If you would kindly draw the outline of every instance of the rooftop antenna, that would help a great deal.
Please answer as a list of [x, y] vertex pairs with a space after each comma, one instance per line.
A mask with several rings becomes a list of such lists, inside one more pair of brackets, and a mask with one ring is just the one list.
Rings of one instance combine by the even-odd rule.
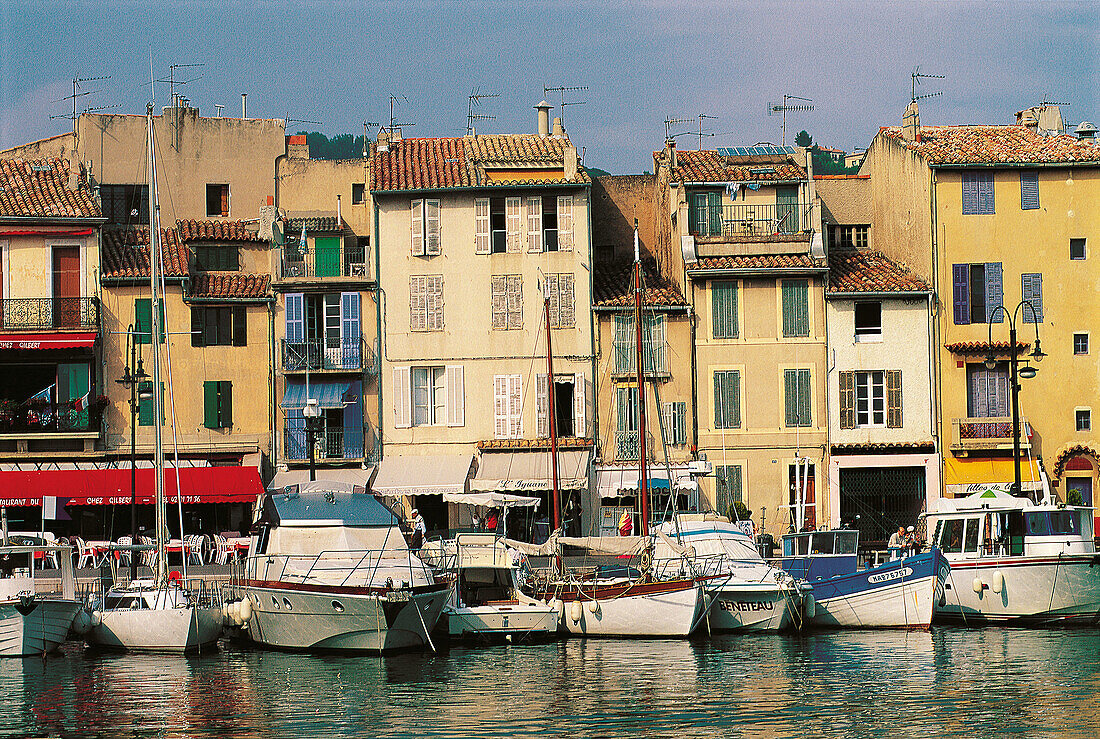
[[552, 92], [560, 93], [561, 99], [561, 120], [563, 128], [565, 124], [564, 114], [566, 106], [581, 105], [586, 104], [587, 100], [569, 101], [566, 100], [566, 92], [580, 92], [589, 90], [587, 86], [570, 86], [550, 87], [544, 85], [544, 98]]
[[920, 72], [920, 67], [918, 66], [911, 75], [911, 102], [916, 102], [921, 99], [925, 99], [942, 95], [942, 91], [938, 92], [924, 94], [918, 96], [916, 92], [917, 86], [921, 84], [921, 79], [945, 79], [945, 75], [936, 75], [924, 74]]
[[320, 126], [325, 125], [321, 122], [311, 120], [299, 119], [293, 119], [289, 117], [289, 111], [284, 119], [284, 125], [294, 122], [300, 123], [309, 124]]
[[190, 68], [205, 66], [205, 63], [192, 63], [190, 64], [174, 64], [169, 67], [170, 73], [168, 78], [155, 80], [156, 83], [168, 84], [170, 88], [170, 104], [173, 110], [174, 121], [175, 123], [172, 145], [175, 150], [179, 152], [180, 144], [180, 128], [179, 124], [180, 108], [180, 100], [175, 91], [175, 86], [185, 85], [198, 79], [201, 79], [202, 75], [201, 76], [185, 80], [176, 79], [175, 73], [177, 69]]
[[693, 132], [688, 131], [671, 134], [670, 131], [673, 126], [688, 123], [694, 123], [696, 119], [666, 118], [664, 122], [665, 130], [665, 137], [666, 141], [674, 138], [678, 136]]
[[793, 100], [802, 101], [806, 103], [812, 103], [812, 99], [787, 94], [783, 94], [782, 103], [769, 102], [767, 105], [767, 111], [769, 116], [773, 116], [779, 113], [782, 117], [781, 130], [781, 145], [785, 146], [786, 112], [806, 112], [815, 110], [813, 105], [793, 104], [789, 104], [788, 101]]
[[[698, 116], [698, 150], [702, 151], [702, 139], [704, 135], [703, 131], [704, 119], [716, 120], [718, 119], [717, 117], [701, 113]], [[708, 132], [707, 136], [713, 136], [714, 134]]]
[[[75, 78], [72, 80], [73, 88], [73, 94], [52, 102], [56, 103], [71, 99], [73, 107], [71, 117], [73, 124], [74, 137], [76, 135], [77, 107], [77, 98], [84, 97], [100, 91], [98, 90], [79, 91], [79, 88], [82, 83], [109, 79], [110, 75], [91, 78]], [[70, 119], [70, 115], [51, 115], [48, 119]]]
[[391, 93], [389, 97], [390, 116], [389, 121], [389, 128], [388, 130], [392, 136], [393, 131], [400, 127], [409, 126], [415, 126], [414, 122], [404, 123], [397, 122], [395, 115], [395, 104], [399, 101], [403, 101], [408, 104], [408, 98], [404, 96], [396, 96]]
[[500, 93], [481, 93], [479, 87], [475, 87], [468, 97], [468, 109], [466, 135], [474, 135], [474, 121], [479, 120], [493, 120], [497, 116], [485, 114], [474, 113], [474, 107], [480, 104], [481, 99], [497, 98], [500, 97]]

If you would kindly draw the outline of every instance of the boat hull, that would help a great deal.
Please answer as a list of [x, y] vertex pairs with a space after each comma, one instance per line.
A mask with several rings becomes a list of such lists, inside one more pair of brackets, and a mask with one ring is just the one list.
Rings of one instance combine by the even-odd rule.
[[698, 624], [702, 610], [703, 598], [703, 587], [692, 580], [678, 580], [669, 582], [604, 584], [570, 583], [544, 593], [542, 599], [547, 600], [554, 598], [562, 602], [561, 630], [571, 635], [618, 637], [655, 638], [688, 636]]
[[942, 592], [943, 583], [950, 570], [947, 561], [936, 548], [926, 553], [886, 563], [877, 567], [810, 582], [814, 604], [814, 616], [807, 620], [811, 626], [824, 628], [893, 628], [926, 629], [931, 625], [934, 604]]
[[123, 609], [95, 611], [93, 615], [93, 625], [85, 636], [86, 642], [91, 646], [105, 649], [144, 652], [189, 652], [211, 647], [216, 644], [222, 632], [223, 617], [219, 608], [185, 606], [179, 607], [151, 609]]
[[444, 612], [448, 636], [453, 640], [473, 640], [477, 641], [510, 639], [523, 640], [544, 639], [555, 635], [559, 627], [559, 613], [556, 608], [543, 604], [516, 604], [467, 607], [447, 606]]
[[404, 600], [396, 600], [393, 595], [376, 589], [318, 585], [302, 586], [289, 583], [251, 581], [241, 588], [241, 593], [252, 601], [252, 615], [245, 628], [246, 636], [254, 643], [278, 649], [298, 650], [386, 652], [420, 648], [430, 644], [429, 634], [439, 620], [448, 597], [449, 583], [415, 588]]
[[[990, 623], [1044, 626], [1091, 626], [1100, 624], [1100, 554], [1089, 553], [1055, 556], [1027, 556], [994, 558], [983, 560], [953, 560], [942, 601], [936, 607], [935, 622], [978, 626]], [[982, 584], [980, 593], [974, 590], [975, 579]]]
[[0, 656], [13, 657], [39, 655], [55, 650], [65, 641], [75, 618], [81, 606], [77, 601], [46, 599], [36, 597], [23, 602], [17, 600], [0, 602]]
[[795, 606], [798, 596], [788, 588], [779, 587], [765, 583], [731, 583], [723, 584], [719, 583], [707, 587], [707, 593], [713, 600], [706, 615], [710, 630], [718, 632], [759, 631], [775, 631], [790, 628], [796, 621]]

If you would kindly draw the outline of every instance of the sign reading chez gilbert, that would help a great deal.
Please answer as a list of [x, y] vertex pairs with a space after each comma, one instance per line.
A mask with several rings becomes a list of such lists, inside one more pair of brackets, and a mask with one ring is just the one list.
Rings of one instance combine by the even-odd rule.
[[43, 348], [43, 342], [38, 340], [0, 340], [0, 349], [9, 350], [13, 349], [18, 350], [35, 350]]

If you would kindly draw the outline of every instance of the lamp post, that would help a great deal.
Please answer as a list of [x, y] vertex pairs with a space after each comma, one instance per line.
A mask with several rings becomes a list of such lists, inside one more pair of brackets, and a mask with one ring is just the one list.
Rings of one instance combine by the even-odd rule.
[[309, 447], [309, 478], [311, 482], [315, 480], [316, 464], [316, 437], [321, 428], [321, 417], [322, 411], [316, 398], [308, 398], [302, 412], [305, 420], [307, 436], [307, 443]]
[[[136, 429], [139, 406], [139, 399], [151, 397], [151, 393], [139, 393], [139, 386], [149, 378], [143, 367], [142, 361], [137, 358], [136, 342], [134, 338], [134, 327], [130, 324], [127, 334], [130, 347], [130, 364], [125, 367], [123, 377], [116, 380], [116, 382], [128, 387], [130, 391], [131, 439], [130, 457], [131, 467], [131, 547], [137, 546], [136, 497]], [[131, 582], [137, 579], [137, 550], [131, 549], [129, 554]]]
[[[1025, 306], [1032, 311], [1033, 320], [1038, 314], [1033, 304], [1026, 300], [1021, 300], [1011, 314], [1003, 305], [997, 306], [989, 317], [988, 332], [988, 350], [984, 362], [987, 369], [994, 370], [997, 363], [993, 350], [992, 337], [993, 319], [1001, 310], [1009, 321], [1009, 346], [1011, 409], [1013, 430], [1014, 484], [1012, 494], [1017, 497], [1022, 495], [1022, 484], [1019, 409], [1019, 377], [1029, 379], [1036, 376], [1038, 369], [1027, 363], [1023, 368], [1019, 368], [1019, 349], [1017, 343], [1016, 319], [1020, 316], [1020, 310]], [[1033, 350], [1028, 356], [1034, 359], [1037, 364], [1047, 355], [1041, 349], [1038, 331], [1038, 322], [1035, 322], [1035, 342]]]

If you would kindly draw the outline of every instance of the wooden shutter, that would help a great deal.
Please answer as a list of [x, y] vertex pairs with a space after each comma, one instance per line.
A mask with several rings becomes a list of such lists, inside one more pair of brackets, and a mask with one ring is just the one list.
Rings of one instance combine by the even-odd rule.
[[220, 198], [221, 216], [226, 217], [229, 215], [229, 185], [222, 185], [220, 188]]
[[523, 434], [522, 415], [522, 375], [509, 375], [508, 380], [508, 411], [509, 425], [508, 432], [510, 438], [522, 438]]
[[673, 402], [673, 415], [674, 427], [676, 431], [674, 438], [674, 443], [679, 444], [686, 444], [688, 441], [687, 428], [687, 402]]
[[1022, 277], [1022, 298], [1031, 304], [1025, 303], [1022, 308], [1023, 314], [1023, 322], [1028, 323], [1044, 323], [1044, 315], [1042, 293], [1042, 273], [1024, 273]]
[[797, 370], [784, 370], [784, 390], [785, 424], [788, 427], [793, 427], [799, 425], [798, 420], [798, 393]]
[[204, 427], [214, 429], [218, 428], [218, 381], [204, 381]]
[[574, 274], [562, 274], [558, 276], [559, 300], [556, 328], [566, 328], [575, 326], [575, 309]]
[[994, 185], [994, 176], [992, 172], [982, 172], [978, 174], [977, 188], [978, 204], [978, 213], [983, 214], [995, 214]]
[[502, 375], [495, 375], [494, 380], [494, 437], [498, 439], [509, 438], [510, 405], [509, 400], [509, 386], [510, 376]]
[[996, 310], [1003, 303], [1002, 263], [985, 263], [986, 289], [986, 321], [990, 323], [1004, 323], [1004, 311]]
[[798, 370], [798, 387], [799, 413], [800, 425], [805, 426], [812, 426], [811, 391], [811, 373], [809, 369]]
[[716, 371], [713, 376], [714, 390], [714, 425], [715, 429], [740, 428], [740, 402], [739, 371], [730, 370], [726, 371]]
[[713, 338], [738, 338], [739, 332], [737, 317], [737, 283], [733, 281], [713, 281], [711, 285], [712, 319], [712, 330]]
[[506, 290], [506, 328], [511, 329], [522, 329], [522, 275], [508, 275], [505, 282]]
[[666, 353], [666, 327], [664, 315], [648, 316], [645, 323], [645, 338], [644, 352], [645, 368], [646, 373], [664, 374], [668, 372], [668, 367]]
[[574, 243], [574, 199], [572, 195], [565, 195], [557, 197], [558, 239], [558, 251], [568, 251], [573, 249]]
[[692, 193], [689, 197], [689, 233], [699, 235], [706, 235], [702, 230], [705, 225], [707, 213], [707, 197], [706, 193]]
[[898, 370], [890, 370], [886, 372], [887, 410], [886, 426], [890, 428], [901, 428], [903, 424], [902, 405], [902, 372]]
[[783, 337], [802, 337], [809, 336], [808, 294], [808, 282], [804, 280], [784, 280], [781, 285], [782, 297]]
[[205, 315], [205, 308], [199, 307], [191, 307], [191, 346], [196, 347], [204, 347]]
[[586, 437], [586, 410], [587, 410], [585, 377], [583, 373], [576, 373], [574, 376], [574, 391], [573, 398], [574, 402], [573, 415], [574, 436], [581, 438]]
[[633, 333], [633, 316], [617, 314], [613, 316], [614, 331], [613, 352], [613, 374], [627, 374], [634, 371], [633, 361], [635, 354], [632, 348], [631, 338]]
[[1039, 209], [1038, 175], [1038, 172], [1033, 170], [1022, 170], [1020, 174], [1021, 204], [1021, 210]]
[[507, 326], [507, 292], [506, 277], [502, 275], [491, 276], [491, 309], [492, 313], [491, 322], [492, 329], [505, 329]]
[[242, 306], [237, 306], [232, 308], [233, 318], [233, 346], [247, 346], [247, 309]]
[[446, 367], [447, 417], [447, 426], [458, 427], [465, 425], [464, 406], [464, 368], [460, 365]]
[[218, 381], [218, 421], [221, 428], [228, 428], [232, 426], [232, 383], [229, 381]]
[[506, 252], [515, 253], [522, 251], [522, 228], [521, 197], [506, 197], [505, 202], [506, 224]]
[[722, 219], [721, 196], [721, 192], [710, 192], [708, 195], [708, 234], [717, 236], [722, 234]]
[[288, 342], [302, 342], [305, 336], [304, 326], [304, 295], [300, 293], [288, 293], [285, 297], [285, 337]]
[[422, 331], [427, 330], [428, 323], [427, 312], [427, 276], [411, 276], [410, 281], [410, 331]]
[[855, 408], [855, 371], [841, 371], [839, 375], [839, 420], [841, 429], [851, 429], [856, 427]]
[[439, 255], [441, 252], [441, 230], [440, 207], [440, 200], [436, 199], [425, 200], [425, 243], [424, 250], [426, 255]]
[[416, 199], [411, 202], [411, 253], [415, 256], [422, 256], [425, 254], [424, 245], [424, 201], [420, 199]]
[[545, 374], [538, 374], [536, 380], [537, 384], [536, 393], [536, 417], [537, 423], [536, 434], [538, 438], [548, 438], [550, 433], [549, 428], [549, 391], [548, 376]]
[[952, 268], [953, 282], [953, 300], [954, 324], [959, 325], [970, 325], [969, 295], [970, 291], [969, 282], [969, 264], [953, 264]]
[[393, 374], [394, 420], [394, 428], [411, 428], [411, 369], [407, 367], [395, 367]]
[[977, 173], [973, 172], [962, 172], [962, 215], [978, 214], [978, 192]]
[[490, 229], [490, 202], [488, 198], [478, 198], [474, 200], [475, 208], [475, 254], [487, 254], [491, 253]]
[[554, 274], [545, 275], [544, 290], [544, 294], [549, 301], [550, 322], [551, 328], [555, 328], [559, 327], [559, 313], [560, 305], [559, 282], [558, 275]]
[[529, 252], [539, 252], [543, 251], [542, 213], [542, 197], [529, 197], [526, 199], [527, 217], [527, 243]]
[[442, 331], [444, 327], [443, 305], [443, 275], [428, 276], [426, 284], [427, 302], [427, 330], [434, 331]]
[[134, 340], [136, 344], [151, 344], [152, 319], [151, 304], [151, 299], [147, 298], [140, 298], [135, 299]]

